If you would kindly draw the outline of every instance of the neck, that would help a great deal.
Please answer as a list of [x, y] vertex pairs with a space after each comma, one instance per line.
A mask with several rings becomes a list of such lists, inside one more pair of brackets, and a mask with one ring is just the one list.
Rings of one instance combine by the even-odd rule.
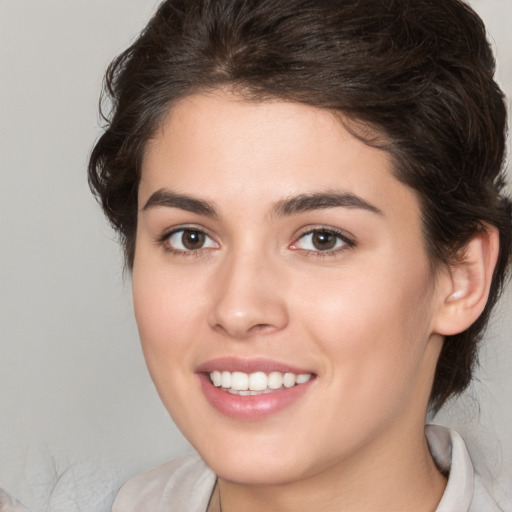
[[318, 473], [306, 476], [301, 480], [275, 485], [249, 485], [229, 481], [219, 478], [216, 493], [212, 500], [212, 504], [218, 503], [218, 512], [255, 512], [263, 510], [271, 510], [275, 512], [290, 512], [298, 510], [307, 510], [311, 512], [331, 512], [341, 510], [345, 512], [379, 510], [430, 512], [435, 511], [444, 491], [446, 480], [438, 471], [428, 449], [422, 428], [415, 429], [418, 435], [402, 431], [401, 437], [379, 439], [379, 443], [371, 443], [351, 459], [350, 457]]

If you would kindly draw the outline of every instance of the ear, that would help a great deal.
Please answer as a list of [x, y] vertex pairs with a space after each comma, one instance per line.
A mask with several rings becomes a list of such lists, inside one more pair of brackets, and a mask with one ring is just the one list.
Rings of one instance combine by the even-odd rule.
[[460, 257], [447, 270], [440, 278], [438, 285], [438, 291], [440, 295], [440, 303], [434, 319], [433, 332], [446, 336], [460, 333], [467, 329], [480, 316], [486, 305], [499, 250], [499, 232], [494, 226], [485, 225], [483, 229], [474, 235], [462, 249]]

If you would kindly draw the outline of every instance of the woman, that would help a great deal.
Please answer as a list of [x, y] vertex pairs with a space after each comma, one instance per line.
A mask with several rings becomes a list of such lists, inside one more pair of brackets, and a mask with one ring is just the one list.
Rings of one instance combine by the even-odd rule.
[[125, 484], [112, 507], [115, 512], [152, 510], [243, 512], [257, 510], [472, 511], [499, 510], [474, 472], [461, 437], [441, 427], [424, 427], [426, 414], [466, 388], [471, 379], [477, 346], [503, 283], [511, 256], [511, 202], [502, 194], [506, 115], [503, 97], [493, 78], [494, 64], [482, 21], [460, 0], [408, 1], [170, 0], [163, 3], [139, 39], [110, 66], [105, 87], [113, 102], [109, 124], [90, 155], [89, 183], [123, 242], [128, 268], [132, 271], [135, 312], [146, 361], [164, 405], [198, 454], [169, 463]]

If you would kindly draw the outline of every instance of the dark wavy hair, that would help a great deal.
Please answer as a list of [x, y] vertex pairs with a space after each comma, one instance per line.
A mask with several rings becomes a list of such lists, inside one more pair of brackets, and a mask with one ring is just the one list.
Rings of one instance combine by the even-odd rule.
[[138, 187], [145, 147], [171, 107], [187, 95], [217, 88], [230, 89], [250, 100], [285, 99], [341, 113], [361, 139], [390, 153], [396, 177], [417, 192], [421, 205], [425, 245], [434, 268], [452, 262], [469, 238], [490, 224], [499, 230], [500, 251], [486, 308], [476, 322], [463, 333], [446, 337], [436, 371], [429, 405], [436, 411], [449, 397], [464, 390], [470, 382], [477, 355], [477, 346], [506, 277], [511, 251], [511, 202], [504, 192], [504, 153], [506, 134], [506, 109], [503, 95], [493, 78], [495, 65], [483, 22], [467, 4], [457, 0], [165, 0], [138, 39], [109, 65], [103, 90], [110, 102], [104, 132], [92, 150], [89, 165], [89, 184], [123, 243], [128, 268], [132, 269], [136, 236]]

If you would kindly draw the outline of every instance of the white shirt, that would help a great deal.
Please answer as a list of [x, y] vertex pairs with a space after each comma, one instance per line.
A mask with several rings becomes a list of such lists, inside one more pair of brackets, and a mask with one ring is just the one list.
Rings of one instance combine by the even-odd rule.
[[[113, 504], [112, 512], [205, 512], [216, 482], [216, 477], [212, 470], [208, 468], [197, 454], [189, 454], [149, 471], [130, 480], [121, 488]], [[457, 432], [438, 425], [428, 425], [425, 431], [430, 450], [436, 463], [441, 469], [449, 471], [448, 484], [435, 512], [502, 512], [485, 488], [479, 477], [475, 472], [468, 452], [463, 440]]]

